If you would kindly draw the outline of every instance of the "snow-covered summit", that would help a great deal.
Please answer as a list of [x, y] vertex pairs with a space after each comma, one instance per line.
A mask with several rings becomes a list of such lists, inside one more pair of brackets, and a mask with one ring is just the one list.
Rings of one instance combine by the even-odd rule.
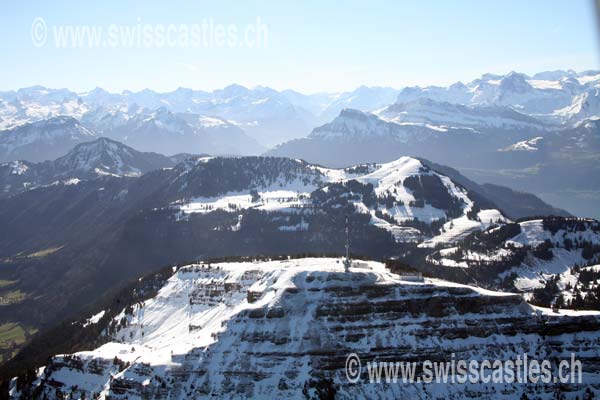
[[314, 129], [308, 137], [309, 139], [354, 141], [371, 140], [378, 137], [390, 137], [400, 141], [406, 140], [412, 127], [403, 127], [397, 124], [388, 122], [380, 118], [376, 114], [367, 113], [353, 109], [343, 109], [338, 116], [331, 122], [323, 125]]
[[172, 166], [176, 163], [168, 157], [154, 153], [144, 153], [118, 142], [105, 138], [98, 139], [78, 144], [65, 155], [54, 160], [37, 163], [22, 161], [16, 161], [8, 163], [0, 163], [0, 185], [3, 189], [3, 195], [10, 195], [38, 188], [42, 186], [53, 185], [59, 183], [77, 183], [83, 180], [90, 180], [105, 176], [118, 177], [126, 177], [139, 176], [152, 170]]
[[[336, 393], [339, 398], [407, 396], [422, 397], [431, 389], [426, 385], [350, 383], [344, 371], [345, 361], [349, 353], [357, 353], [364, 363], [384, 358], [399, 361], [450, 360], [450, 353], [457, 359], [512, 359], [521, 354], [553, 360], [568, 358], [568, 352], [577, 351], [584, 365], [597, 365], [598, 356], [593, 344], [599, 337], [600, 315], [592, 313], [553, 314], [550, 310], [529, 306], [517, 295], [495, 292], [433, 279], [407, 280], [386, 270], [384, 265], [376, 262], [354, 261], [349, 272], [345, 272], [341, 259], [315, 258], [278, 261], [194, 264], [178, 268], [154, 297], [125, 308], [119, 313], [104, 318], [104, 345], [87, 351], [53, 357], [45, 368], [40, 368], [31, 386], [19, 386], [13, 379], [10, 393], [13, 398], [35, 391], [51, 396], [115, 398], [206, 398], [215, 396], [233, 398], [303, 398], [308, 394]], [[466, 390], [483, 398], [497, 398], [498, 391], [511, 398], [527, 395], [551, 399], [556, 389], [542, 385], [529, 385], [469, 383], [462, 385], [433, 385], [437, 393], [444, 393], [446, 397], [458, 396]], [[598, 382], [596, 368], [584, 370], [584, 383]], [[585, 341], [569, 327], [578, 324], [586, 331]], [[584, 393], [585, 385], [573, 385], [571, 392]]]
[[[449, 178], [430, 169], [417, 159], [409, 157], [402, 157], [390, 163], [361, 165], [339, 169], [331, 169], [309, 164], [302, 161], [276, 158], [230, 160], [217, 158], [203, 161], [186, 167], [172, 185], [171, 193], [179, 189], [182, 197], [174, 203], [181, 217], [197, 213], [205, 214], [217, 210], [236, 212], [249, 209], [290, 214], [318, 214], [320, 209], [343, 209], [348, 206], [350, 212], [368, 216], [371, 225], [389, 231], [398, 242], [410, 242], [430, 239], [423, 246], [432, 246], [439, 242], [453, 242], [473, 231], [484, 229], [491, 224], [506, 221], [501, 212], [489, 205], [480, 205], [465, 188], [455, 183]], [[222, 171], [218, 176], [221, 186], [218, 191], [203, 175], [216, 168]], [[295, 228], [305, 230], [311, 228], [308, 219], [303, 225]]]
[[65, 156], [55, 160], [54, 165], [57, 170], [69, 175], [77, 175], [79, 178], [81, 174], [92, 173], [98, 175], [129, 176], [138, 176], [147, 171], [161, 167], [169, 166], [168, 158], [157, 154], [139, 152], [130, 147], [107, 138], [100, 138], [92, 142], [83, 143], [78, 145]]

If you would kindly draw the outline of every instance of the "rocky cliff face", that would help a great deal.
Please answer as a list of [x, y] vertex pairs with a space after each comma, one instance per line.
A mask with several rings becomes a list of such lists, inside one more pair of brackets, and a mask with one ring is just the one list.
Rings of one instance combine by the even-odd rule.
[[[399, 396], [406, 398], [518, 398], [524, 394], [530, 397], [550, 398], [563, 391], [570, 398], [589, 390], [597, 393], [600, 382], [600, 356], [597, 345], [600, 335], [600, 313], [557, 313], [530, 306], [518, 295], [493, 292], [438, 280], [411, 281], [387, 271], [382, 263], [354, 262], [350, 273], [344, 273], [342, 263], [336, 259], [301, 259], [258, 263], [228, 263], [208, 265], [192, 265], [178, 269], [154, 298], [127, 308], [105, 327], [108, 343], [92, 351], [54, 357], [48, 365], [38, 371], [37, 380], [29, 387], [13, 381], [11, 394], [15, 398], [35, 392], [51, 397], [62, 395], [90, 398], [174, 398], [233, 397], [283, 398], [320, 397], [333, 394], [342, 398]], [[438, 384], [366, 383], [367, 375], [363, 372], [360, 383], [349, 383], [345, 373], [346, 358], [350, 352], [358, 354], [364, 367], [368, 361], [415, 361], [420, 364], [426, 359], [434, 361], [515, 359], [517, 355], [550, 360], [554, 369], [559, 361], [575, 353], [583, 366], [583, 384], [570, 385], [474, 384]]]

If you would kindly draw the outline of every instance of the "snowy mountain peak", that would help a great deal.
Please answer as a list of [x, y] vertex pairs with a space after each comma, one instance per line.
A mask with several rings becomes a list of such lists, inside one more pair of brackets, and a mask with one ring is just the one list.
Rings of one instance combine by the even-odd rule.
[[366, 120], [370, 119], [373, 117], [371, 114], [355, 109], [347, 108], [340, 110], [339, 118], [345, 119], [349, 119]]
[[[367, 217], [371, 225], [389, 232], [396, 242], [409, 242], [430, 239], [423, 246], [432, 246], [439, 242], [453, 242], [471, 232], [505, 220], [504, 216], [489, 203], [483, 203], [476, 199], [464, 188], [447, 177], [432, 170], [417, 159], [410, 157], [402, 157], [390, 163], [361, 165], [340, 169], [330, 169], [291, 159], [267, 157], [251, 157], [239, 159], [217, 158], [199, 160], [192, 163], [181, 164], [176, 167], [177, 180], [171, 185], [170, 194], [179, 191], [179, 199], [175, 204], [181, 215], [209, 212], [213, 210], [238, 210], [254, 209], [262, 211], [287, 213], [291, 210], [305, 210], [311, 216], [316, 209], [334, 209]], [[214, 185], [213, 179], [222, 183], [220, 187]], [[213, 178], [209, 180], [204, 175], [208, 175]]]
[[68, 156], [79, 154], [87, 154], [92, 155], [106, 153], [114, 153], [112, 154], [123, 153], [130, 154], [133, 149], [123, 144], [105, 137], [100, 137], [94, 141], [82, 143], [75, 146], [67, 155]]
[[127, 146], [112, 140], [105, 138], [100, 138], [92, 142], [83, 143], [78, 145], [66, 155], [56, 160], [55, 164], [64, 170], [85, 172], [94, 171], [100, 174], [129, 175], [140, 175], [140, 171], [126, 164], [125, 160], [130, 159], [135, 151]]
[[218, 91], [217, 90], [217, 94], [221, 96], [219, 97], [226, 98], [230, 98], [242, 96], [248, 93], [249, 89], [244, 86], [237, 84], [232, 84]]
[[350, 140], [370, 138], [390, 134], [394, 127], [390, 125], [373, 114], [367, 113], [353, 109], [343, 109], [338, 116], [331, 122], [314, 129], [309, 136], [309, 138], [318, 139], [327, 139], [342, 138], [345, 140]]
[[[420, 98], [430, 98], [438, 101], [470, 106], [479, 106], [500, 105], [509, 107], [551, 124], [571, 124], [569, 118], [558, 117], [557, 110], [563, 109], [573, 102], [574, 98], [587, 90], [597, 87], [600, 83], [600, 73], [593, 71], [578, 73], [571, 71], [555, 71], [539, 73], [530, 78], [524, 74], [513, 71], [505, 75], [485, 74], [480, 78], [463, 85], [458, 83], [447, 87], [432, 86], [423, 88], [415, 87], [403, 89], [398, 96], [397, 103], [404, 103]], [[596, 109], [595, 113], [600, 115], [600, 110]]]
[[484, 81], [495, 80], [499, 80], [503, 78], [503, 76], [498, 74], [487, 73], [483, 73], [480, 79], [480, 80]]
[[168, 158], [158, 154], [139, 152], [130, 147], [116, 141], [102, 137], [94, 141], [78, 144], [66, 155], [54, 161], [54, 167], [58, 173], [81, 178], [90, 178], [98, 175], [125, 176], [138, 176], [147, 171], [163, 166], [172, 165]]
[[449, 86], [449, 89], [453, 91], [459, 91], [467, 89], [467, 87], [463, 82], [459, 81]]
[[65, 155], [54, 160], [37, 163], [18, 161], [0, 164], [0, 185], [3, 189], [2, 195], [7, 196], [37, 189], [44, 186], [60, 184], [73, 184], [78, 183], [82, 180], [94, 180], [102, 176], [119, 177], [126, 177], [139, 176], [144, 173], [161, 168], [174, 166], [175, 162], [169, 158], [160, 154], [139, 152], [121, 143], [105, 138], [99, 138], [93, 141], [77, 144]]
[[88, 92], [83, 95], [93, 97], [98, 96], [106, 96], [110, 95], [110, 93], [104, 89], [100, 87], [95, 87], [95, 88]]
[[524, 94], [532, 90], [534, 88], [527, 82], [528, 78], [525, 74], [519, 73], [513, 71], [501, 79], [499, 86], [499, 90], [502, 95], [506, 92], [520, 94]]

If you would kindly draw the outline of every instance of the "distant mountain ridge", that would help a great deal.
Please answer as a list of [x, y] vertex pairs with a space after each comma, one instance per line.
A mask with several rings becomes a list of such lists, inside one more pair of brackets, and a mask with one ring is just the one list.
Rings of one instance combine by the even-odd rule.
[[11, 91], [0, 92], [0, 128], [9, 128], [21, 124], [60, 115], [68, 115], [80, 119], [99, 108], [129, 107], [134, 106], [151, 110], [163, 108], [173, 113], [190, 113], [218, 117], [234, 123], [263, 145], [272, 146], [288, 140], [306, 136], [311, 129], [330, 120], [339, 114], [342, 109], [353, 108], [363, 111], [374, 112], [396, 103], [400, 104], [413, 102], [420, 99], [430, 99], [438, 102], [482, 107], [503, 106], [534, 117], [545, 123], [570, 126], [599, 113], [597, 103], [591, 103], [580, 117], [576, 117], [578, 106], [584, 98], [592, 98], [600, 83], [600, 71], [550, 71], [536, 74], [532, 77], [514, 72], [504, 75], [485, 74], [466, 84], [459, 82], [447, 87], [407, 87], [400, 90], [387, 87], [362, 87], [343, 93], [326, 93], [304, 94], [291, 90], [278, 91], [264, 86], [258, 86], [251, 89], [235, 84], [212, 92], [183, 88], [164, 93], [160, 93], [147, 89], [136, 92], [111, 93], [99, 88], [81, 94], [65, 89], [50, 89], [38, 86]]
[[404, 103], [396, 103], [376, 112], [377, 115], [385, 120], [399, 124], [416, 123], [426, 124], [444, 129], [448, 127], [483, 128], [523, 129], [535, 131], [543, 131], [557, 129], [551, 125], [526, 114], [521, 113], [508, 106], [491, 105], [487, 106], [476, 105], [468, 106], [438, 101], [428, 98], [420, 98]]
[[358, 162], [386, 162], [394, 159], [400, 154], [409, 154], [452, 166], [476, 181], [506, 186], [522, 191], [533, 191], [544, 196], [546, 200], [577, 215], [598, 216], [597, 200], [600, 200], [600, 180], [596, 179], [600, 171], [600, 131], [597, 117], [590, 117], [572, 126], [556, 124], [552, 119], [529, 115], [503, 105], [462, 105], [424, 98], [418, 98], [404, 103], [397, 103], [373, 113], [350, 109], [344, 110], [332, 121], [314, 129], [307, 137], [286, 142], [268, 151], [265, 155], [294, 157], [329, 166], [343, 166]]
[[[152, 111], [162, 108], [172, 113], [195, 114], [219, 118], [239, 127], [263, 145], [270, 146], [292, 138], [305, 136], [313, 127], [335, 115], [343, 108], [353, 106], [372, 110], [383, 107], [393, 101], [398, 91], [390, 88], [362, 87], [347, 93], [305, 95], [291, 90], [279, 92], [271, 88], [259, 86], [251, 89], [236, 84], [210, 92], [182, 88], [166, 93], [159, 93], [146, 89], [139, 92], [124, 91], [120, 94], [110, 93], [100, 88], [84, 93], [77, 93], [64, 89], [57, 90], [37, 86], [6, 92], [0, 92], [0, 128], [8, 128], [21, 124], [60, 115], [71, 115], [76, 118], [86, 120], [90, 123], [102, 116], [98, 110], [120, 110], [122, 115], [126, 109], [130, 114], [136, 109], [146, 109]], [[121, 118], [121, 122], [128, 118], [125, 111], [125, 118]]]
[[[0, 126], [9, 127], [40, 122], [57, 115], [71, 115], [97, 136], [108, 136], [140, 150], [171, 154], [180, 153], [196, 153], [219, 155], [258, 155], [287, 156], [336, 167], [366, 162], [388, 162], [406, 154], [427, 158], [458, 169], [479, 183], [487, 182], [523, 191], [533, 191], [546, 200], [577, 215], [599, 217], [597, 203], [600, 199], [600, 182], [597, 178], [600, 166], [600, 136], [597, 122], [600, 118], [600, 71], [544, 71], [532, 76], [514, 72], [504, 75], [486, 74], [468, 83], [458, 82], [447, 87], [411, 87], [398, 90], [382, 87], [361, 87], [347, 93], [320, 93], [307, 95], [291, 90], [278, 91], [261, 85], [252, 89], [236, 84], [212, 92], [182, 88], [166, 93], [158, 93], [148, 89], [136, 92], [109, 93], [101, 89], [78, 93], [63, 89], [48, 89], [40, 86], [0, 93]], [[38, 133], [38, 142], [19, 148], [13, 143], [0, 150], [0, 161], [53, 159], [64, 154], [77, 142], [47, 146]], [[0, 134], [0, 139], [19, 136], [5, 131]], [[55, 151], [47, 155], [42, 153], [45, 148]], [[264, 148], [277, 144], [266, 152]]]
[[95, 179], [101, 176], [126, 177], [134, 177], [158, 168], [171, 167], [177, 163], [170, 158], [156, 153], [144, 153], [118, 142], [105, 138], [99, 138], [93, 141], [78, 144], [65, 155], [54, 160], [40, 163], [33, 163], [25, 161], [14, 161], [0, 164], [0, 197], [12, 195], [41, 186], [62, 183], [68, 183], [77, 184], [79, 180]]
[[31, 161], [41, 161], [50, 160], [63, 155], [75, 145], [82, 142], [92, 140], [96, 137], [95, 133], [81, 125], [77, 120], [71, 117], [61, 116], [35, 122], [16, 127], [5, 131], [0, 131], [0, 161], [4, 161], [25, 159]]
[[[485, 74], [480, 78], [466, 84], [459, 82], [448, 87], [415, 87], [405, 88], [399, 93], [396, 103], [404, 103], [426, 98], [442, 102], [472, 106], [508, 106], [522, 113], [536, 117], [547, 122], [562, 124], [570, 123], [569, 116], [558, 111], [578, 102], [579, 98], [589, 92], [595, 92], [600, 78], [600, 71], [587, 71], [579, 73], [572, 71], [555, 71], [537, 74], [531, 77], [521, 73], [513, 72], [506, 75], [497, 75]], [[596, 114], [600, 111], [596, 108]]]
[[200, 153], [222, 155], [253, 155], [261, 152], [265, 149], [255, 140], [250, 137], [238, 126], [224, 119], [197, 114], [187, 113], [174, 113], [163, 107], [152, 110], [133, 105], [128, 107], [112, 108], [98, 108], [92, 113], [85, 114], [82, 118], [82, 123], [94, 130], [100, 134], [121, 141], [141, 150], [159, 152], [163, 154], [173, 154], [191, 150]]

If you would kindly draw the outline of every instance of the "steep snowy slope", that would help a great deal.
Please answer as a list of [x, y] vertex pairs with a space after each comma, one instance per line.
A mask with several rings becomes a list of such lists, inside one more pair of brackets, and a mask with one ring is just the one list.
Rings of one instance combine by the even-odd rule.
[[[434, 245], [438, 242], [453, 242], [473, 231], [484, 229], [491, 224], [505, 221], [504, 216], [489, 203], [478, 204], [470, 198], [467, 190], [457, 185], [448, 178], [433, 171], [415, 158], [403, 157], [390, 163], [367, 165], [335, 170], [315, 166], [298, 161], [295, 167], [299, 173], [276, 175], [265, 181], [249, 181], [246, 187], [233, 191], [214, 192], [211, 196], [198, 196], [186, 190], [186, 197], [173, 203], [180, 212], [180, 218], [196, 213], [207, 213], [218, 210], [237, 212], [250, 209], [272, 212], [282, 212], [296, 214], [313, 214], [325, 209], [349, 207], [349, 212], [369, 215], [372, 225], [389, 231], [400, 242], [430, 240], [422, 245]], [[197, 175], [211, 164], [211, 160], [205, 160], [185, 172], [171, 187], [188, 185], [190, 177]], [[295, 227], [281, 226], [281, 229], [309, 229], [309, 222]], [[177, 183], [180, 179], [186, 183]]]
[[559, 119], [566, 121], [571, 125], [575, 126], [582, 123], [587, 119], [598, 119], [600, 116], [600, 89], [594, 88], [580, 94], [574, 98], [571, 104], [564, 108], [555, 111], [554, 116]]
[[[12, 381], [10, 394], [13, 398], [35, 392], [50, 397], [131, 399], [194, 398], [300, 398], [333, 395], [337, 398], [376, 397], [430, 397], [461, 398], [466, 392], [484, 399], [531, 397], [549, 399], [562, 391], [581, 396], [587, 389], [597, 393], [599, 352], [595, 344], [600, 338], [600, 313], [559, 314], [530, 306], [518, 295], [493, 292], [431, 279], [420, 282], [409, 281], [389, 272], [381, 263], [354, 261], [350, 272], [345, 273], [340, 259], [299, 259], [283, 261], [209, 264], [195, 264], [178, 268], [154, 298], [129, 306], [110, 318], [92, 316], [83, 325], [102, 320], [106, 343], [98, 348], [69, 355], [57, 355], [44, 367], [40, 368], [32, 383]], [[461, 360], [513, 360], [526, 354], [532, 359], [548, 359], [555, 371], [560, 360], [569, 358], [574, 352], [583, 365], [582, 383], [561, 385], [468, 383], [460, 385], [431, 384], [367, 383], [366, 362], [386, 360], [423, 363], [425, 359], [440, 361]], [[344, 367], [349, 353], [356, 353], [362, 358], [363, 368], [359, 383], [349, 383]]]
[[578, 286], [579, 267], [592, 266], [600, 262], [600, 224], [597, 220], [569, 218], [547, 217], [549, 218], [528, 220], [493, 228], [473, 235], [458, 243], [456, 247], [440, 250], [427, 258], [427, 263], [431, 266], [450, 267], [490, 271], [486, 283], [499, 287], [512, 287], [519, 291], [528, 293], [532, 300], [547, 306], [556, 303], [557, 297], [562, 294], [559, 307], [570, 307], [577, 291], [581, 296], [581, 302], [572, 307], [600, 309], [600, 292], [596, 293], [595, 277]]
[[515, 220], [521, 218], [536, 216], [559, 216], [568, 217], [573, 216], [566, 211], [549, 205], [533, 194], [522, 191], [516, 191], [504, 186], [495, 185], [486, 183], [481, 185], [469, 179], [458, 171], [447, 166], [441, 165], [425, 159], [420, 159], [424, 164], [444, 175], [448, 177], [454, 182], [469, 190], [469, 192], [481, 195], [485, 198], [492, 200], [504, 213], [508, 217]]

